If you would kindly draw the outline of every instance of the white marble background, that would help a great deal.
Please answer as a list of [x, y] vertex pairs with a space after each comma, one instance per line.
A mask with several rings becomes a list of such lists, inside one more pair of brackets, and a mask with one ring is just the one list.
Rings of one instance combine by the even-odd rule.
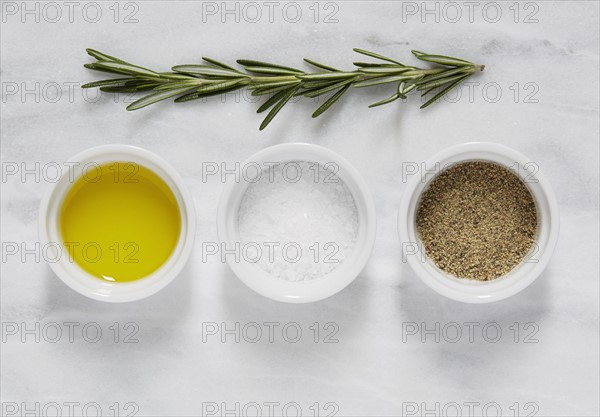
[[[186, 271], [163, 292], [139, 302], [115, 306], [90, 300], [65, 287], [44, 262], [7, 255], [3, 248], [1, 291], [2, 344], [1, 349], [1, 401], [5, 415], [22, 415], [27, 410], [95, 415], [99, 406], [103, 415], [184, 416], [217, 413], [257, 415], [253, 403], [261, 405], [261, 413], [318, 415], [359, 416], [423, 415], [427, 411], [449, 415], [495, 415], [500, 407], [503, 415], [590, 416], [599, 414], [598, 130], [599, 13], [596, 1], [547, 2], [454, 3], [453, 10], [437, 2], [321, 2], [258, 4], [264, 14], [256, 24], [254, 11], [240, 3], [239, 23], [235, 14], [224, 15], [221, 2], [204, 2], [204, 7], [196, 1], [106, 2], [53, 3], [3, 1], [1, 32], [1, 144], [3, 169], [14, 163], [28, 167], [63, 161], [81, 150], [100, 144], [123, 143], [144, 147], [163, 156], [179, 170], [194, 195], [198, 221], [196, 249]], [[201, 183], [202, 161], [234, 163], [271, 144], [305, 141], [329, 147], [354, 163], [369, 183], [377, 205], [379, 225], [376, 245], [367, 267], [351, 286], [332, 298], [309, 305], [287, 305], [267, 300], [249, 290], [216, 258], [202, 264], [200, 241], [216, 241], [216, 205], [223, 185], [217, 180]], [[561, 235], [552, 263], [536, 282], [516, 297], [490, 305], [467, 305], [444, 299], [425, 286], [401, 260], [395, 215], [405, 186], [401, 178], [402, 161], [420, 162], [447, 146], [477, 140], [495, 141], [515, 148], [535, 160], [554, 185], [561, 209]], [[316, 104], [306, 100], [287, 107], [264, 132], [258, 132], [257, 104], [233, 97], [185, 105], [161, 104], [136, 113], [125, 112], [125, 99], [104, 95], [97, 101], [86, 99], [77, 86], [100, 77], [81, 66], [89, 60], [83, 48], [92, 47], [156, 69], [198, 61], [202, 54], [229, 61], [244, 57], [298, 65], [305, 56], [347, 69], [355, 58], [352, 47], [362, 47], [410, 61], [410, 48], [453, 55], [487, 64], [469, 100], [467, 88], [457, 103], [442, 103], [420, 112], [417, 99], [369, 110], [366, 105], [390, 94], [385, 88], [350, 92], [330, 113], [314, 121], [309, 117]], [[2, 241], [35, 245], [39, 199], [50, 184], [41, 178], [2, 175]], [[212, 336], [203, 342], [203, 325], [213, 322], [234, 326], [255, 322], [297, 323], [304, 331], [299, 343], [287, 343], [277, 331], [273, 344], [265, 337], [257, 344]], [[403, 335], [403, 324], [419, 323], [430, 329], [452, 323], [479, 322], [472, 343], [465, 334], [458, 343]], [[504, 333], [495, 344], [482, 338], [481, 326], [496, 321]], [[90, 322], [104, 330], [98, 343], [86, 342], [80, 329]], [[337, 343], [323, 343], [323, 326], [331, 321], [338, 326]], [[123, 343], [129, 321], [137, 324], [136, 343]], [[316, 344], [310, 326], [317, 321], [322, 329]], [[68, 322], [77, 322], [72, 343], [66, 333]], [[53, 344], [53, 323], [66, 332]], [[110, 327], [116, 322], [121, 330], [118, 344]], [[40, 325], [39, 342], [24, 329], [34, 329]], [[524, 343], [524, 337], [537, 329], [534, 343]], [[303, 13], [294, 24], [295, 6]], [[268, 7], [274, 7], [273, 22], [269, 22]], [[498, 3], [503, 13], [495, 24]], [[103, 15], [92, 24], [97, 8]], [[497, 86], [502, 96], [493, 103]]]

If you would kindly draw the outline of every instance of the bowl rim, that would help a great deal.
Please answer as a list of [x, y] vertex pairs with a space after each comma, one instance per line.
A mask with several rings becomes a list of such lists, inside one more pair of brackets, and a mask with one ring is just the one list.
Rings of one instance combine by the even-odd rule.
[[[491, 281], [481, 282], [453, 277], [437, 268], [422, 252], [422, 243], [416, 234], [414, 224], [415, 211], [422, 192], [433, 179], [448, 167], [438, 168], [443, 164], [481, 160], [499, 164], [505, 167], [510, 168], [504, 161], [512, 161], [518, 164], [517, 175], [524, 181], [520, 168], [533, 161], [521, 153], [504, 145], [490, 142], [467, 142], [447, 148], [432, 156], [421, 166], [426, 169], [436, 167], [437, 172], [428, 179], [423, 180], [422, 175], [416, 175], [410, 179], [403, 194], [398, 213], [398, 231], [403, 250], [403, 262], [408, 262], [414, 272], [425, 284], [438, 293], [448, 298], [465, 303], [486, 303], [498, 301], [513, 296], [534, 282], [549, 263], [558, 239], [559, 229], [559, 210], [557, 200], [548, 180], [539, 170], [532, 173], [527, 171], [525, 184], [533, 196], [538, 212], [538, 234], [535, 245], [541, 255], [532, 263], [523, 262], [504, 276]], [[415, 242], [418, 249], [411, 248], [420, 252], [420, 257], [405, 253], [406, 243]], [[473, 155], [485, 155], [477, 158]]]
[[[232, 261], [231, 257], [226, 257], [226, 262], [237, 277], [250, 288], [263, 296], [277, 301], [291, 303], [304, 303], [317, 301], [332, 296], [346, 287], [356, 278], [365, 267], [374, 246], [376, 234], [376, 213], [374, 201], [367, 185], [361, 174], [349, 161], [328, 148], [308, 143], [286, 143], [267, 147], [257, 152], [244, 161], [241, 166], [268, 162], [279, 163], [304, 161], [321, 163], [326, 161], [338, 164], [339, 170], [336, 174], [348, 187], [356, 203], [359, 217], [359, 230], [354, 250], [357, 255], [352, 257], [351, 262], [347, 259], [325, 276], [311, 281], [291, 282], [275, 278], [261, 268], [242, 259], [238, 262]], [[220, 243], [230, 247], [239, 241], [236, 234], [239, 205], [249, 183], [242, 181], [227, 181], [224, 186], [219, 202], [217, 213], [217, 227]]]
[[47, 189], [41, 201], [38, 222], [38, 232], [41, 245], [63, 245], [59, 230], [59, 212], [67, 192], [81, 175], [82, 167], [89, 163], [103, 164], [109, 162], [123, 161], [123, 158], [131, 158], [130, 162], [140, 163], [160, 177], [169, 187], [177, 199], [181, 218], [181, 229], [177, 245], [168, 259], [160, 268], [146, 277], [134, 281], [121, 283], [109, 283], [91, 275], [65, 256], [57, 254], [57, 262], [48, 262], [54, 273], [69, 287], [82, 295], [96, 300], [115, 303], [135, 301], [151, 296], [165, 287], [177, 277], [189, 259], [194, 244], [196, 225], [195, 211], [193, 199], [178, 172], [166, 161], [151, 151], [135, 146], [123, 144], [108, 144], [88, 148], [69, 158], [63, 165], [75, 166], [74, 171], [63, 172], [60, 178]]

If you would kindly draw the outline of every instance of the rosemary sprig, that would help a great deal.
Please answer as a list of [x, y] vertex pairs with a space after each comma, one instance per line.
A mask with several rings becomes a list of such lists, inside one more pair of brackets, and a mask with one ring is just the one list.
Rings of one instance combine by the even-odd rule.
[[256, 96], [271, 96], [257, 109], [258, 114], [270, 109], [260, 126], [260, 130], [264, 129], [291, 98], [296, 96], [317, 97], [329, 93], [333, 93], [311, 116], [316, 118], [331, 107], [351, 87], [368, 87], [392, 83], [397, 83], [394, 95], [368, 106], [374, 107], [390, 103], [400, 98], [404, 99], [413, 88], [422, 92], [421, 96], [434, 95], [420, 107], [426, 108], [476, 72], [483, 71], [485, 65], [478, 65], [462, 59], [439, 55], [433, 55], [413, 50], [413, 55], [421, 61], [432, 63], [434, 67], [422, 69], [404, 64], [398, 61], [373, 52], [355, 48], [355, 52], [379, 60], [375, 62], [353, 62], [357, 69], [353, 71], [344, 71], [304, 58], [305, 62], [320, 70], [316, 72], [306, 72], [295, 68], [253, 60], [240, 59], [236, 62], [243, 67], [243, 71], [210, 58], [202, 57], [204, 64], [175, 65], [170, 72], [157, 72], [119, 59], [92, 49], [87, 49], [87, 53], [97, 61], [83, 65], [89, 69], [114, 74], [116, 78], [88, 83], [81, 88], [99, 88], [103, 91], [115, 93], [152, 92], [127, 106], [127, 110], [136, 110], [169, 98], [176, 97], [175, 102], [184, 102], [247, 88]]

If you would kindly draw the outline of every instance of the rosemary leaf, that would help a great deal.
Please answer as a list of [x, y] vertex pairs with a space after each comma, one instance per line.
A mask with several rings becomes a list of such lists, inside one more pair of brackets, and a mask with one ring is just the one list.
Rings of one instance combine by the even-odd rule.
[[398, 65], [392, 64], [382, 64], [378, 63], [360, 62], [353, 62], [353, 65], [359, 67], [363, 68], [377, 67], [381, 67], [385, 65], [389, 66], [393, 66], [395, 67]]
[[462, 73], [467, 74], [473, 73], [475, 70], [471, 68], [459, 67], [457, 68], [451, 69], [441, 72], [437, 74], [428, 75], [419, 81], [418, 80], [417, 85], [426, 83], [453, 75]]
[[137, 75], [154, 76], [159, 77], [159, 74], [151, 70], [141, 67], [126, 63], [121, 62], [99, 61], [93, 65], [97, 67], [103, 69], [107, 69], [117, 71], [121, 71], [128, 74]]
[[348, 84], [342, 88], [329, 98], [312, 114], [312, 118], [316, 118], [327, 110], [347, 91], [350, 86], [350, 84]]
[[423, 109], [427, 107], [433, 103], [439, 98], [446, 94], [448, 92], [453, 88], [458, 85], [465, 79], [470, 75], [465, 75], [448, 86], [438, 93], [419, 108]]
[[147, 84], [151, 83], [156, 85], [161, 83], [164, 82], [159, 79], [158, 81], [150, 78], [136, 78], [129, 81], [126, 81], [124, 85], [127, 86], [138, 86], [143, 84]]
[[421, 97], [424, 97], [425, 96], [437, 88], [438, 87], [432, 87], [428, 89], [421, 94]]
[[126, 109], [130, 111], [136, 110], [157, 102], [164, 100], [183, 93], [190, 91], [190, 88], [184, 87], [181, 88], [164, 91], [157, 92], [153, 94], [148, 95], [128, 105]]
[[252, 95], [253, 96], [258, 96], [271, 94], [277, 92], [288, 89], [291, 85], [295, 84], [299, 84], [297, 83], [288, 83], [286, 84], [274, 87], [270, 87], [260, 88], [253, 90]]
[[238, 59], [237, 63], [246, 67], [260, 67], [277, 68], [290, 71], [296, 73], [305, 73], [298, 69], [290, 67], [260, 61], [243, 59]]
[[358, 53], [378, 59], [393, 63], [398, 65], [403, 66], [403, 64], [397, 61], [379, 54], [361, 49], [357, 48], [352, 49]]
[[305, 96], [305, 94], [319, 90], [323, 88], [324, 87], [335, 84], [337, 83], [334, 80], [333, 82], [325, 83], [319, 86], [314, 86], [309, 88], [308, 89], [306, 85], [302, 84], [302, 88], [296, 92], [297, 97], [298, 96]]
[[376, 85], [394, 82], [405, 80], [415, 79], [415, 76], [405, 75], [397, 75], [395, 76], [379, 77], [357, 82], [352, 85], [358, 88], [364, 87], [368, 87]]
[[202, 82], [202, 80], [198, 79], [197, 80], [179, 81], [172, 82], [159, 85], [154, 89], [158, 91], [187, 87], [192, 88], [195, 86], [199, 86]]
[[376, 107], [378, 106], [387, 104], [392, 102], [396, 100], [402, 96], [396, 92], [394, 95], [378, 102], [372, 104], [367, 107], [371, 108]]
[[207, 76], [237, 77], [242, 75], [238, 72], [217, 68], [211, 66], [199, 64], [187, 64], [185, 65], [179, 65], [172, 67], [172, 70], [180, 73], [195, 74]]
[[241, 78], [239, 79], [231, 80], [213, 84], [203, 85], [197, 88], [196, 92], [201, 94], [206, 93], [223, 90], [242, 83], [247, 80]]
[[463, 78], [465, 77], [465, 74], [460, 74], [454, 76], [442, 78], [437, 80], [428, 82], [417, 86], [417, 90], [421, 91], [426, 89], [433, 88], [447, 84]]
[[128, 63], [120, 59], [100, 52], [90, 48], [87, 48], [86, 51], [89, 55], [95, 58], [100, 61], [109, 61], [121, 63], [125, 64], [129, 64]]
[[403, 96], [400, 98], [406, 98], [406, 94], [407, 94], [415, 88], [418, 86], [416, 84], [412, 84], [408, 86], [404, 86], [400, 92], [400, 87], [398, 91], [401, 96]]
[[406, 98], [404, 91], [404, 90], [406, 87], [406, 81], [401, 81], [398, 85], [397, 89], [397, 93], [400, 97], [401, 98]]
[[257, 109], [257, 113], [261, 113], [268, 109], [269, 108], [281, 99], [288, 91], [279, 91], [279, 92], [275, 94], [272, 96], [267, 100]]
[[219, 95], [234, 91], [244, 87], [244, 85], [239, 84], [231, 87], [213, 91], [201, 93], [195, 92], [188, 93], [181, 96], [174, 100], [176, 103], [180, 103], [194, 100], [212, 96]]
[[[353, 62], [353, 65], [363, 68], [397, 68], [400, 66], [396, 64], [383, 64], [379, 63], [359, 62]], [[415, 67], [403, 66], [403, 68], [411, 69], [415, 69]]]
[[302, 80], [312, 81], [327, 80], [332, 80], [346, 78], [354, 77], [357, 75], [356, 72], [332, 72], [328, 73], [318, 73], [302, 75], [296, 76]]
[[258, 130], [263, 130], [272, 120], [283, 107], [294, 95], [294, 94], [299, 87], [300, 86], [296, 86], [289, 89], [273, 107], [267, 115], [261, 124]]
[[196, 78], [189, 75], [176, 73], [168, 72], [160, 72], [159, 75], [161, 79], [174, 80], [187, 80], [191, 79]]
[[[188, 93], [183, 95], [179, 97], [174, 100], [175, 103], [180, 103], [190, 101], [201, 98], [204, 96], [196, 92], [191, 92], [193, 93]], [[221, 92], [217, 92], [216, 94], [221, 94]]]
[[153, 90], [154, 88], [154, 84], [144, 84], [136, 86], [110, 86], [100, 87], [101, 92], [114, 93], [135, 93]]
[[133, 78], [116, 78], [114, 79], [104, 80], [93, 82], [88, 83], [81, 86], [81, 88], [90, 88], [107, 86], [112, 85], [112, 86], [121, 85], [128, 81], [132, 81], [137, 79]]
[[317, 68], [320, 68], [328, 71], [337, 72], [342, 72], [339, 70], [334, 68], [317, 62], [306, 58], [304, 58], [304, 61]]
[[366, 67], [358, 70], [362, 73], [373, 74], [384, 74], [399, 73], [403, 73], [412, 70], [409, 68], [395, 66], [397, 67]]
[[337, 83], [332, 84], [326, 87], [321, 88], [313, 91], [307, 92], [304, 94], [302, 94], [306, 97], [310, 97], [311, 98], [319, 96], [326, 93], [344, 86], [354, 81], [351, 79], [347, 79], [349, 80], [344, 80]]
[[275, 67], [259, 66], [247, 66], [246, 69], [248, 71], [259, 74], [283, 75], [294, 75], [301, 74], [301, 72], [280, 68]]
[[202, 59], [207, 62], [223, 69], [229, 70], [234, 72], [241, 73], [238, 70], [228, 65], [208, 57], [203, 56]]
[[308, 89], [311, 89], [324, 87], [335, 83], [338, 81], [335, 79], [331, 80], [311, 81], [306, 81], [302, 82], [302, 86]]
[[98, 61], [98, 63], [89, 63], [84, 64], [84, 67], [88, 69], [97, 71], [120, 75], [131, 75], [130, 73], [120, 70], [122, 71], [97, 66], [99, 65], [97, 64], [102, 61]]
[[268, 83], [251, 85], [247, 88], [251, 90], [258, 89], [260, 89], [273, 87], [273, 88], [286, 85], [289, 86], [293, 84], [296, 84], [300, 82], [300, 80], [297, 80], [293, 81], [284, 81]]
[[452, 57], [445, 56], [439, 55], [434, 55], [422, 54], [416, 56], [420, 60], [448, 66], [470, 66], [475, 65], [468, 61]]

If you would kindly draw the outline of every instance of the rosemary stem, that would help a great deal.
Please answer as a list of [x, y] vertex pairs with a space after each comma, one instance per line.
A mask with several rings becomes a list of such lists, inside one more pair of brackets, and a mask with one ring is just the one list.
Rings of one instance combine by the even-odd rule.
[[354, 49], [357, 53], [374, 58], [376, 62], [354, 62], [355, 70], [344, 71], [307, 59], [307, 63], [319, 70], [310, 72], [294, 68], [254, 60], [242, 59], [236, 62], [246, 69], [240, 70], [205, 56], [202, 64], [177, 65], [171, 68], [171, 72], [157, 72], [119, 59], [92, 49], [87, 49], [87, 53], [97, 61], [83, 65], [89, 69], [111, 73], [113, 78], [86, 83], [81, 88], [99, 88], [103, 91], [115, 93], [122, 92], [148, 92], [145, 96], [127, 106], [127, 110], [136, 110], [157, 102], [175, 97], [175, 102], [185, 102], [247, 88], [253, 96], [269, 96], [256, 112], [269, 111], [260, 127], [261, 131], [293, 96], [302, 96], [312, 98], [331, 94], [311, 116], [317, 117], [327, 110], [352, 87], [371, 87], [395, 84], [394, 94], [369, 106], [374, 107], [390, 103], [407, 96], [412, 90], [418, 90], [423, 97], [433, 94], [420, 108], [426, 108], [474, 73], [483, 71], [485, 66], [449, 56], [428, 54], [415, 50], [411, 51], [416, 58], [434, 67], [420, 68], [408, 65], [376, 53], [360, 49]]
[[299, 81], [299, 79], [295, 76], [291, 75], [289, 76], [254, 76], [250, 77], [250, 80], [252, 84], [272, 83], [276, 82], [295, 81]]

